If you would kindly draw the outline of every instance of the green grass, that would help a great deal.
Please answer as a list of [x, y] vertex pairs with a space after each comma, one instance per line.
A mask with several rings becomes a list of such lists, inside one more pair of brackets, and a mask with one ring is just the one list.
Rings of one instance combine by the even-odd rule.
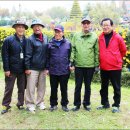
[[[60, 88], [58, 93], [59, 97], [59, 101], [58, 110], [54, 112], [50, 112], [49, 109], [49, 101], [50, 91], [49, 80], [47, 77], [47, 87], [45, 97], [45, 102], [47, 109], [44, 111], [38, 110], [37, 108], [36, 113], [37, 114], [32, 114], [26, 111], [27, 110], [20, 111], [16, 108], [15, 104], [17, 103], [17, 90], [16, 85], [13, 93], [12, 100], [11, 104], [12, 108], [10, 112], [5, 114], [6, 115], [0, 115], [0, 129], [82, 129], [130, 129], [130, 89], [126, 88], [122, 88], [122, 93], [121, 112], [119, 113], [115, 113], [114, 115], [111, 111], [111, 108], [107, 110], [102, 110], [100, 111], [96, 110], [96, 106], [100, 105], [100, 96], [99, 92], [100, 88], [100, 84], [92, 84], [92, 92], [91, 99], [92, 111], [90, 112], [85, 111], [82, 106], [81, 109], [77, 112], [73, 112], [71, 111], [67, 113], [62, 111], [61, 109], [60, 102]], [[69, 108], [72, 108], [73, 106], [74, 85], [74, 83], [71, 79], [69, 82], [68, 94], [69, 98]], [[2, 72], [0, 72], [0, 104], [2, 100], [3, 96], [4, 88], [4, 78]], [[113, 91], [112, 87], [109, 87], [109, 96], [110, 102], [112, 105], [113, 101]], [[83, 100], [84, 90], [84, 85], [82, 88], [82, 98]], [[2, 106], [0, 105], [0, 109]]]
[[4, 73], [1, 69], [0, 72], [0, 79], [4, 79]]

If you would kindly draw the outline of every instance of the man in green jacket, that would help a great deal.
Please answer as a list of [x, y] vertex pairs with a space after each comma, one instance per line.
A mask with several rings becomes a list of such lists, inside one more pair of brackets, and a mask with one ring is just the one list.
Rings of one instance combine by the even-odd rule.
[[72, 40], [72, 44], [71, 61], [70, 69], [71, 71], [75, 70], [75, 81], [76, 87], [75, 85], [74, 101], [74, 105], [75, 107], [71, 110], [76, 111], [77, 111], [80, 109], [81, 101], [81, 89], [83, 80], [84, 80], [85, 88], [84, 98], [83, 103], [85, 110], [89, 111], [91, 110], [90, 103], [91, 87], [91, 83], [95, 69], [95, 68], [99, 66], [99, 62], [98, 53], [99, 55], [98, 46], [98, 42], [97, 35], [93, 32], [91, 30], [91, 21], [89, 17], [84, 17], [81, 22], [82, 26], [82, 32], [76, 33], [73, 38]]

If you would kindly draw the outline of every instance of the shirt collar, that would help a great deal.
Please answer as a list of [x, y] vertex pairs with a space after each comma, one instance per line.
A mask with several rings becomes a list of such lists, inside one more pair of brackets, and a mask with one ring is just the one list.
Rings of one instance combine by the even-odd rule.
[[91, 35], [92, 34], [91, 31], [87, 33], [81, 32], [81, 37], [86, 37]]

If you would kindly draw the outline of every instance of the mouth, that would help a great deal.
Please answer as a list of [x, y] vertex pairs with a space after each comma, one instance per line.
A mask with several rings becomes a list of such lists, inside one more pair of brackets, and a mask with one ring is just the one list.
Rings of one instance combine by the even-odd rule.
[[20, 34], [25, 32], [19, 32]]

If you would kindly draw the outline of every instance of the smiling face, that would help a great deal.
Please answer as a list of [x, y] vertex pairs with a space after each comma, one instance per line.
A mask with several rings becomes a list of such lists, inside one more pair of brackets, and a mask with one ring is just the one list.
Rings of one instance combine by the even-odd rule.
[[113, 24], [112, 26], [110, 20], [107, 20], [102, 22], [102, 27], [104, 34], [108, 34], [112, 32], [113, 28]]
[[54, 36], [56, 40], [61, 40], [64, 34], [63, 32], [55, 29], [55, 33]]
[[40, 25], [34, 25], [32, 28], [34, 33], [37, 34], [43, 33], [42, 32], [43, 27]]
[[82, 29], [84, 33], [90, 32], [89, 31], [91, 27], [91, 22], [86, 20], [83, 22], [82, 23]]
[[15, 27], [14, 27], [17, 35], [20, 37], [22, 37], [25, 33], [25, 26], [23, 25], [15, 25]]

